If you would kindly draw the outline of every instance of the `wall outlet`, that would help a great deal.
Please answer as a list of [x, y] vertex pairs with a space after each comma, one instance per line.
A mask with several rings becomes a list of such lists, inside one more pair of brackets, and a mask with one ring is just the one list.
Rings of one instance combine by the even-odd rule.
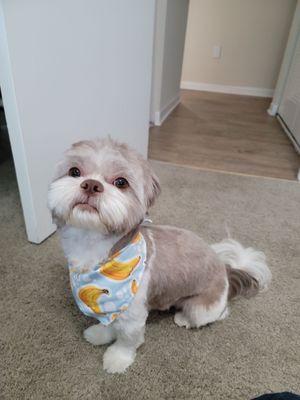
[[222, 52], [222, 46], [220, 45], [216, 45], [214, 46], [213, 47], [213, 58], [219, 58], [217, 59], [221, 58]]

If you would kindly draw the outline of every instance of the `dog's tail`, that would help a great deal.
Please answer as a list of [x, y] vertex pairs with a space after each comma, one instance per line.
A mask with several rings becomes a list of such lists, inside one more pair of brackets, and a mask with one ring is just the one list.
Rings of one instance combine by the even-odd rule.
[[238, 296], [251, 297], [255, 295], [260, 291], [266, 290], [271, 280], [271, 272], [266, 263], [266, 259], [264, 253], [251, 248], [245, 248], [238, 242], [232, 239], [226, 239], [221, 242], [211, 246], [225, 265], [226, 265], [229, 284], [229, 291], [228, 298], [231, 299]]

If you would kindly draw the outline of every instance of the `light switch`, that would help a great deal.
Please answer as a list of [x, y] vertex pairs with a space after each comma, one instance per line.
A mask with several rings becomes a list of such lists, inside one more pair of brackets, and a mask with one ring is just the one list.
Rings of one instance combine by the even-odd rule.
[[221, 58], [222, 50], [222, 46], [220, 45], [216, 45], [214, 46], [213, 47], [213, 58]]

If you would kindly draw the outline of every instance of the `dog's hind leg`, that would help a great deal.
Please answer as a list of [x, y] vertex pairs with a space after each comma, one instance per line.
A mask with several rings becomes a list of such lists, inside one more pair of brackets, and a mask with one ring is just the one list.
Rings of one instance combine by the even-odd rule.
[[207, 292], [203, 293], [180, 300], [176, 306], [181, 310], [175, 313], [174, 321], [179, 327], [193, 328], [197, 328], [222, 319], [226, 318], [228, 314], [227, 302], [228, 298], [228, 282], [226, 279], [225, 283], [219, 293], [213, 293], [212, 297], [212, 290], [207, 290]]

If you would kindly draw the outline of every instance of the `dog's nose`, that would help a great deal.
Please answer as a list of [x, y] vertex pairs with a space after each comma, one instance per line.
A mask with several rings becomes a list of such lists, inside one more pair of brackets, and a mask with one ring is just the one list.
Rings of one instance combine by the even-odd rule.
[[88, 179], [84, 181], [83, 181], [80, 186], [83, 190], [85, 193], [90, 195], [100, 193], [104, 191], [104, 189], [103, 184], [96, 180], [92, 179]]

